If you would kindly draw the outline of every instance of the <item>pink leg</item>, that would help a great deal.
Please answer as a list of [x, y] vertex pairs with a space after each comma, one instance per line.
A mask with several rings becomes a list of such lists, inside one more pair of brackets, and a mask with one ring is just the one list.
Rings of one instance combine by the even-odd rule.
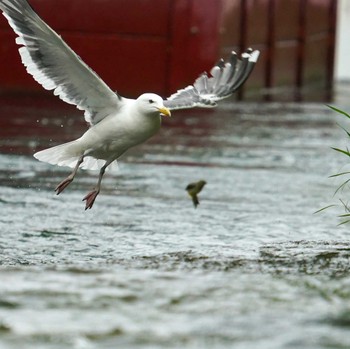
[[90, 209], [91, 209], [100, 190], [98, 189], [94, 189], [94, 190], [90, 192], [84, 197], [82, 201], [86, 201], [86, 203], [85, 210]]
[[106, 162], [106, 164], [101, 168], [97, 185], [95, 189], [87, 194], [83, 199], [82, 201], [86, 201], [86, 203], [85, 210], [90, 209], [91, 209], [95, 201], [95, 200], [98, 195], [100, 191], [101, 183], [103, 176], [107, 167], [111, 162]]
[[78, 160], [76, 165], [74, 169], [70, 175], [68, 177], [58, 184], [58, 185], [55, 189], [56, 194], [59, 195], [73, 180], [79, 168], [79, 167], [84, 160], [84, 156], [81, 156]]

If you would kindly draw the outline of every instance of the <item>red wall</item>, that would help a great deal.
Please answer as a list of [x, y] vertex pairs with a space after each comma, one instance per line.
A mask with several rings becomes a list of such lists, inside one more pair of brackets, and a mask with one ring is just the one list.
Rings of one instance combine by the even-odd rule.
[[[115, 90], [126, 96], [134, 97], [145, 91], [155, 92], [165, 96], [190, 83], [203, 71], [209, 69], [220, 56], [227, 57], [232, 48], [240, 52], [250, 46], [262, 52], [256, 69], [238, 96], [250, 99], [318, 99], [329, 98], [331, 94], [334, 50], [336, 0], [87, 0], [30, 0], [31, 4], [42, 18], [64, 38], [74, 51]], [[0, 21], [0, 93], [29, 92], [41, 92], [42, 88], [27, 74], [21, 63], [14, 40], [15, 36], [2, 15]]]

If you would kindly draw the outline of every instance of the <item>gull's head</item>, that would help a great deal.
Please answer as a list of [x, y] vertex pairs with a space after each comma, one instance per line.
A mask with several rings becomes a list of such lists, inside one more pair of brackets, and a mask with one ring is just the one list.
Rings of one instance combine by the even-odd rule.
[[160, 115], [171, 116], [171, 113], [169, 109], [164, 106], [164, 104], [163, 99], [159, 96], [155, 94], [151, 93], [145, 93], [138, 97], [136, 101], [139, 109], [144, 113], [147, 114], [153, 114]]

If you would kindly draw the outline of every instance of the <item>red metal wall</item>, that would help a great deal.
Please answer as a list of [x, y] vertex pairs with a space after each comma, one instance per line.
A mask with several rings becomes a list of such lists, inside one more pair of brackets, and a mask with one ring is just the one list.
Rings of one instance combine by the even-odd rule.
[[[170, 0], [88, 0], [30, 0], [31, 4], [43, 19], [62, 36], [65, 40], [82, 58], [93, 69], [114, 89], [120, 88], [122, 94], [137, 95], [147, 87], [150, 91], [163, 92], [166, 85], [166, 75], [168, 56], [169, 18]], [[15, 36], [5, 20], [1, 17], [0, 28], [1, 57], [0, 62], [1, 90], [38, 90], [42, 88], [31, 79], [20, 64], [20, 60], [14, 40]], [[153, 72], [157, 68], [157, 73]]]
[[[319, 100], [330, 99], [332, 94], [335, 41], [336, 13], [337, 0], [222, 0], [227, 10], [222, 12], [223, 27], [230, 31], [228, 35], [222, 37], [220, 45], [227, 49], [232, 44], [236, 45], [241, 49], [248, 45], [261, 50], [260, 61], [256, 68], [252, 79], [248, 80], [246, 86], [254, 91], [259, 90], [263, 99], [268, 100]], [[252, 98], [257, 98], [254, 93]], [[251, 98], [246, 94], [245, 98]]]
[[[315, 100], [329, 97], [331, 93], [334, 49], [336, 0], [88, 0], [30, 0], [31, 4], [43, 19], [62, 36], [73, 49], [114, 89], [126, 96], [136, 96], [145, 91], [152, 91], [164, 96], [190, 83], [203, 71], [209, 69], [220, 56], [227, 57], [232, 48], [241, 51], [249, 46], [261, 50], [262, 54], [255, 70], [238, 97], [252, 99], [311, 99]], [[38, 92], [43, 90], [26, 72], [21, 63], [14, 40], [15, 36], [2, 16], [0, 22], [0, 93], [29, 92]]]

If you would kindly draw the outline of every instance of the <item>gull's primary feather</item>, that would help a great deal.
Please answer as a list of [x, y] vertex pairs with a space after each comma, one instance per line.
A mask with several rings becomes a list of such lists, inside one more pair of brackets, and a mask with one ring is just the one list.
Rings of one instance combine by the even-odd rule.
[[65, 102], [76, 105], [78, 109], [85, 111], [85, 120], [91, 124], [96, 124], [112, 112], [118, 109], [122, 99], [115, 93], [82, 61], [78, 55], [73, 52], [57, 33], [52, 30], [33, 10], [26, 0], [0, 0], [0, 8], [18, 37], [15, 41], [21, 46], [19, 50], [23, 64], [25, 65], [28, 73], [47, 90], [53, 90], [55, 95], [59, 96]]
[[249, 49], [244, 53], [242, 54], [242, 58], [238, 59], [235, 52], [231, 52], [230, 62], [226, 63], [221, 59], [218, 64], [211, 69], [211, 77], [208, 77], [207, 73], [204, 73], [196, 79], [193, 85], [191, 85], [179, 90], [164, 101], [164, 105], [171, 110], [176, 110], [197, 107], [213, 107], [217, 106], [217, 102], [232, 95], [246, 81], [253, 69], [259, 57], [259, 51]]

